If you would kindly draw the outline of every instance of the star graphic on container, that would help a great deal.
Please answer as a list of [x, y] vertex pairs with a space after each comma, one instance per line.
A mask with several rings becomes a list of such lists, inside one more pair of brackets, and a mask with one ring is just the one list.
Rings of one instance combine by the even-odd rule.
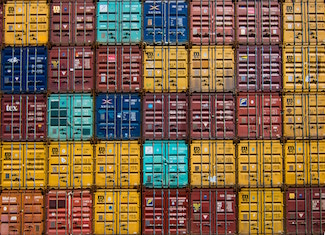
[[102, 104], [112, 104], [112, 99], [102, 99]]

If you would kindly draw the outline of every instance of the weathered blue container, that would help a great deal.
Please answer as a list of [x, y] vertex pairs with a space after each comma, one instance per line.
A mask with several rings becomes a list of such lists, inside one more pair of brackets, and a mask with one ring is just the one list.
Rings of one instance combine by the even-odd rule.
[[1, 81], [1, 90], [5, 93], [33, 93], [46, 92], [47, 88], [47, 51], [46, 47], [8, 47], [2, 50], [2, 58]]
[[143, 146], [143, 186], [150, 188], [182, 188], [188, 186], [188, 145], [183, 141], [146, 141]]
[[188, 6], [186, 0], [157, 1], [149, 0], [144, 2], [144, 41], [150, 44], [154, 43], [157, 44], [178, 44], [180, 45], [186, 43], [188, 40]]
[[49, 96], [48, 101], [48, 138], [55, 140], [87, 140], [91, 138], [93, 134], [93, 100], [90, 94], [57, 94]]
[[138, 43], [141, 41], [142, 13], [142, 8], [141, 1], [137, 0], [130, 1], [99, 1], [97, 4], [97, 42], [104, 44], [121, 44], [119, 43], [130, 44]]
[[99, 94], [96, 99], [96, 137], [100, 139], [111, 140], [127, 140], [136, 139], [140, 138], [141, 129], [141, 118], [140, 114], [141, 108], [141, 100], [139, 94]]

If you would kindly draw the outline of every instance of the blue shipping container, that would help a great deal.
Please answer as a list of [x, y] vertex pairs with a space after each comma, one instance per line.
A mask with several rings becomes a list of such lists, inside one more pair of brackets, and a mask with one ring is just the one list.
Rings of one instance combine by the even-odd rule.
[[136, 139], [140, 138], [141, 116], [140, 118], [141, 104], [141, 100], [139, 94], [99, 94], [96, 99], [96, 132], [97, 138], [101, 139], [110, 140], [127, 140]]
[[167, 44], [185, 44], [188, 40], [188, 7], [187, 2], [183, 0], [159, 1], [147, 0], [144, 4], [144, 41], [148, 43]]
[[27, 93], [46, 92], [47, 88], [47, 51], [46, 47], [8, 47], [2, 50], [2, 59], [1, 82], [1, 90], [5, 93]]
[[146, 141], [143, 146], [143, 186], [150, 188], [180, 188], [188, 186], [188, 147], [185, 141]]
[[130, 1], [99, 1], [97, 4], [97, 41], [101, 43], [107, 44], [124, 43], [136, 43], [140, 42], [141, 38], [141, 30], [142, 22], [141, 20], [142, 16], [141, 11], [142, 13], [141, 1], [137, 0]]
[[48, 101], [48, 138], [56, 140], [87, 140], [91, 138], [93, 134], [93, 100], [90, 94], [75, 94], [71, 95], [63, 94], [57, 94], [49, 96]]

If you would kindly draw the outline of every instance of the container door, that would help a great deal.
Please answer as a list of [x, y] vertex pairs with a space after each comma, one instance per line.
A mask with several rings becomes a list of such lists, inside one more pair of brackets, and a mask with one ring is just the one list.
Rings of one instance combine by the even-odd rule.
[[5, 15], [4, 38], [5, 36], [4, 41], [5, 44], [14, 46], [15, 45], [22, 45], [27, 42], [26, 41], [26, 12], [27, 6], [24, 1], [19, 3], [17, 2], [14, 2], [10, 3], [6, 3], [5, 6]]
[[141, 29], [142, 19], [141, 21], [142, 16], [141, 11], [142, 13], [142, 6], [140, 2], [134, 1], [127, 1], [120, 3], [120, 20], [121, 24], [120, 35], [121, 39], [119, 40], [123, 43], [136, 43], [140, 42], [141, 38]]
[[310, 217], [308, 221], [309, 221], [310, 225], [310, 233], [313, 234], [323, 234], [325, 231], [325, 223], [324, 219], [325, 211], [325, 205], [324, 207], [325, 201], [325, 192], [324, 188], [311, 188], [310, 193], [310, 199], [307, 201], [310, 201], [310, 209], [309, 207], [310, 213]]
[[315, 139], [323, 139], [325, 136], [325, 95], [321, 93], [313, 94], [308, 93], [310, 94], [304, 94], [305, 102], [305, 127], [306, 131], [305, 136], [308, 137]]
[[239, 178], [238, 176], [238, 183], [240, 186], [249, 187], [255, 188], [259, 186], [260, 180], [261, 182], [260, 176], [259, 161], [260, 161], [258, 141], [241, 141], [238, 146], [239, 155], [238, 158], [238, 172], [240, 176]]
[[23, 209], [22, 218], [23, 222], [22, 229], [24, 234], [29, 235], [39, 235], [43, 234], [44, 230], [44, 226], [45, 227], [43, 223], [44, 219], [44, 197], [41, 192], [37, 191], [31, 191], [33, 192], [22, 193], [22, 211]]
[[318, 1], [310, 2], [308, 1], [304, 3], [304, 15], [305, 29], [304, 34], [305, 32], [306, 39], [305, 40], [310, 44], [316, 44], [320, 45], [325, 43], [325, 6], [324, 2]]
[[166, 34], [166, 30], [165, 28], [167, 24], [165, 14], [167, 14], [166, 9], [165, 10], [166, 5], [162, 1], [156, 2], [158, 1], [145, 1], [144, 4], [144, 24], [143, 22], [144, 31], [143, 33], [144, 41], [150, 44], [155, 43], [161, 43], [163, 42], [164, 34]]
[[141, 105], [141, 100], [139, 96], [135, 94], [127, 94], [129, 95], [123, 94], [125, 95], [121, 95], [121, 99], [119, 103], [118, 102], [117, 122], [117, 126], [120, 127], [117, 131], [117, 136], [122, 139], [136, 139], [140, 138], [141, 129], [140, 128], [141, 121], [140, 117]]
[[283, 33], [283, 44], [292, 45], [306, 43], [305, 34], [303, 27], [304, 23], [304, 18], [303, 11], [304, 13], [305, 3], [301, 2], [295, 2], [293, 3], [289, 2], [283, 3], [283, 28], [284, 26]]
[[84, 1], [86, 2], [79, 1], [81, 2], [75, 2], [74, 13], [74, 27], [73, 27], [75, 31], [74, 34], [74, 42], [77, 44], [88, 44], [88, 45], [94, 42], [95, 40], [95, 24], [94, 20], [95, 16], [95, 5], [94, 3], [89, 1], [90, 2]]
[[92, 196], [89, 191], [73, 191], [69, 194], [68, 201], [68, 214], [70, 219], [69, 222], [69, 229], [70, 233], [68, 234], [92, 234]]
[[308, 166], [309, 170], [310, 171], [308, 175], [310, 184], [319, 186], [325, 184], [325, 141], [323, 140], [313, 140], [308, 143], [307, 142], [308, 154], [308, 159], [307, 159], [309, 167]]
[[260, 27], [261, 43], [266, 44], [277, 44], [281, 43], [282, 26], [281, 17], [281, 4], [277, 2], [271, 1], [261, 1], [260, 4]]
[[287, 94], [283, 96], [283, 108], [284, 112], [283, 121], [284, 128], [283, 129], [283, 135], [289, 138], [300, 139], [306, 136], [305, 123], [308, 120], [305, 120], [305, 102], [304, 95], [300, 94]]
[[238, 229], [239, 234], [262, 234], [260, 222], [261, 224], [260, 211], [260, 203], [262, 203], [261, 198], [261, 192], [254, 190], [242, 190], [239, 194], [239, 218], [238, 216], [239, 222], [239, 231]]
[[22, 212], [22, 205], [21, 194], [17, 192], [16, 193], [12, 192], [8, 191], [10, 192], [2, 192], [1, 196], [0, 197], [0, 215], [1, 219], [0, 232], [2, 234], [12, 234], [17, 235], [22, 233], [21, 230], [21, 226], [23, 222], [22, 219], [23, 219]]
[[[304, 61], [305, 59], [304, 68], [305, 77], [304, 82], [304, 87], [306, 91], [310, 91], [323, 92], [325, 91], [325, 68], [324, 64], [325, 60], [325, 48], [322, 46], [311, 46], [307, 48], [305, 48], [305, 56]], [[325, 21], [323, 24], [324, 36], [324, 41], [325, 39]], [[317, 3], [315, 4], [319, 4], [321, 3]]]
[[97, 234], [105, 234], [109, 235], [110, 234], [115, 235], [113, 234], [118, 234], [116, 230], [116, 216], [117, 212], [116, 210], [118, 206], [118, 202], [116, 199], [116, 192], [112, 190], [104, 190], [106, 191], [101, 191], [95, 192], [94, 197], [94, 217], [95, 215], [94, 222], [94, 233]]
[[144, 58], [144, 77], [143, 79], [144, 85], [143, 89], [146, 91], [153, 92], [162, 92], [165, 87], [165, 83], [166, 75], [168, 78], [168, 74], [164, 71], [166, 70], [165, 65], [165, 59], [166, 61], [164, 49], [165, 48], [161, 47], [147, 46], [149, 47], [146, 47], [143, 54]]
[[237, 226], [236, 225], [237, 221], [236, 204], [236, 194], [230, 190], [217, 190], [215, 196], [214, 203], [215, 201], [215, 211], [216, 231], [217, 234], [234, 234], [236, 231]]
[[233, 139], [235, 136], [235, 99], [233, 95], [223, 93], [223, 94], [218, 95], [220, 94], [213, 95], [214, 97], [214, 115], [211, 117], [213, 121], [212, 125], [213, 124], [215, 123], [215, 138], [220, 139]]

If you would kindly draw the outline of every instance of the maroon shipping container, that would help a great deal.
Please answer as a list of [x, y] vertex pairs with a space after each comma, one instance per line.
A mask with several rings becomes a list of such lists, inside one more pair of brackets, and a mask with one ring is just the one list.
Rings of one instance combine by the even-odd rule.
[[262, 44], [267, 45], [272, 44], [272, 45], [281, 43], [281, 4], [277, 1], [254, 1], [240, 0], [237, 4], [237, 41], [241, 44], [250, 44], [248, 45]]
[[190, 205], [191, 215], [190, 222], [191, 234], [236, 234], [236, 194], [233, 190], [221, 189], [216, 190], [208, 189], [196, 189], [191, 192], [190, 197]]
[[143, 137], [150, 140], [155, 139], [187, 139], [188, 131], [188, 117], [187, 113], [188, 111], [188, 98], [185, 94], [169, 93], [167, 94], [146, 94], [143, 99]]
[[189, 234], [189, 228], [188, 224], [189, 216], [189, 193], [184, 189], [153, 189], [151, 190], [147, 189], [142, 192], [142, 234]]
[[89, 45], [95, 42], [95, 4], [90, 0], [83, 0], [69, 1], [55, 0], [51, 3], [50, 16], [50, 38], [52, 44], [57, 45]]
[[1, 118], [1, 132], [3, 140], [14, 141], [22, 141], [27, 140], [31, 141], [38, 140], [43, 140], [47, 137], [46, 133], [47, 113], [47, 100], [46, 95], [41, 94], [35, 95], [3, 95], [1, 102], [2, 107]]
[[254, 92], [259, 91], [266, 91], [273, 92], [280, 91], [282, 87], [282, 60], [281, 51], [279, 46], [240, 46], [237, 50], [237, 91], [250, 91]]
[[234, 42], [235, 27], [234, 18], [235, 13], [234, 4], [232, 0], [217, 1], [218, 0], [193, 0], [190, 4], [190, 42], [195, 45], [209, 45], [213, 44], [228, 45]]
[[17, 235], [21, 234], [30, 235], [39, 235], [43, 234], [44, 227], [43, 222], [44, 224], [44, 199], [41, 191], [2, 191], [0, 198], [0, 220], [1, 224], [0, 229], [0, 235]]
[[325, 234], [325, 188], [290, 188], [286, 193], [286, 213], [287, 211], [286, 221], [287, 235], [295, 235], [299, 234], [303, 235], [308, 234], [312, 235], [317, 234]]
[[91, 47], [53, 47], [49, 52], [48, 90], [53, 93], [62, 92], [90, 92], [93, 88], [94, 82], [94, 54]]
[[282, 135], [282, 116], [281, 118], [282, 101], [281, 96], [275, 93], [265, 93], [261, 94], [255, 93], [241, 93], [237, 98], [237, 103], [238, 121], [237, 125], [238, 137], [245, 139], [279, 139]]
[[92, 196], [90, 191], [82, 191], [78, 190], [72, 191], [58, 191], [54, 190], [49, 192], [46, 196], [46, 200], [47, 204], [46, 207], [47, 211], [46, 216], [46, 234], [48, 235], [81, 234], [92, 234]]
[[190, 99], [190, 121], [191, 139], [232, 139], [235, 135], [235, 100], [233, 94], [220, 93], [216, 94], [203, 93], [199, 94], [193, 94]]
[[97, 62], [97, 66], [96, 87], [98, 91], [103, 92], [130, 92], [139, 91], [141, 87], [142, 65], [142, 56], [141, 49], [137, 46], [118, 46], [106, 47], [102, 46], [97, 49], [96, 56]]

